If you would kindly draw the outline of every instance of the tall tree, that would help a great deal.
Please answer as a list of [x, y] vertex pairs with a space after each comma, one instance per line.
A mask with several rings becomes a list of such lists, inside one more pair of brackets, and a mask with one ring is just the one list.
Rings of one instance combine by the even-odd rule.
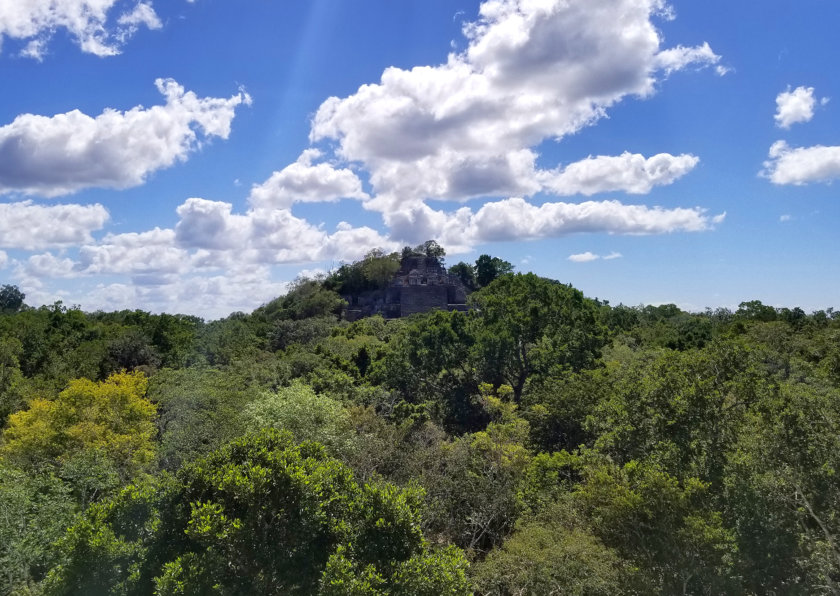
[[7, 284], [0, 287], [0, 313], [5, 312], [17, 312], [24, 305], [25, 294], [19, 290], [17, 286]]
[[476, 260], [475, 269], [476, 280], [478, 287], [485, 287], [500, 276], [513, 272], [513, 265], [510, 263], [499, 258], [483, 254]]
[[473, 353], [483, 378], [496, 384], [505, 383], [512, 387], [515, 400], [519, 401], [527, 380], [536, 373], [546, 373], [553, 369], [583, 370], [593, 364], [604, 341], [604, 330], [600, 323], [596, 305], [576, 289], [529, 273], [503, 276], [470, 297], [479, 315], [473, 319], [473, 331], [475, 338]]

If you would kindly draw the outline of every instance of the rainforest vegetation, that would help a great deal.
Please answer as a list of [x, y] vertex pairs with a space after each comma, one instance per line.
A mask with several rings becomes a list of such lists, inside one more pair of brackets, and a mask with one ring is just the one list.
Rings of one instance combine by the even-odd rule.
[[[58, 303], [33, 309], [14, 285], [0, 287], [0, 588], [2, 594], [246, 594], [403, 595], [836, 594], [840, 589], [840, 315], [830, 309], [811, 313], [746, 301], [736, 308], [690, 313], [673, 306], [613, 306], [557, 281], [514, 271], [509, 263], [486, 255], [450, 268], [471, 291], [468, 312], [436, 311], [388, 321], [378, 317], [342, 321], [342, 295], [383, 286], [399, 265], [399, 256], [375, 252], [320, 279], [298, 279], [287, 294], [254, 310], [218, 320], [138, 311], [88, 312]], [[430, 243], [416, 249], [443, 258]]]

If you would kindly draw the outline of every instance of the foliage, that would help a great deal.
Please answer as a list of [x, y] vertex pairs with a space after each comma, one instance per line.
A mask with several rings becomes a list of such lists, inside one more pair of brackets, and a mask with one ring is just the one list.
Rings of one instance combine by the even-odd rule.
[[[236, 441], [206, 458], [185, 466], [175, 477], [147, 487], [129, 487], [114, 500], [93, 507], [79, 524], [70, 529], [62, 545], [66, 561], [54, 570], [48, 581], [48, 594], [90, 593], [147, 594], [155, 590], [162, 594], [242, 594], [265, 593], [303, 594], [322, 593], [370, 593], [373, 586], [385, 593], [400, 593], [409, 569], [426, 569], [431, 582], [450, 578], [446, 593], [464, 594], [463, 563], [457, 556], [430, 558], [420, 530], [417, 509], [419, 493], [387, 485], [357, 484], [347, 468], [327, 456], [322, 446], [312, 443], [294, 444], [289, 436], [271, 430]], [[356, 580], [353, 590], [345, 590], [341, 584], [358, 575], [347, 570], [361, 570], [369, 580], [363, 591]]]
[[493, 257], [483, 254], [476, 259], [474, 270], [477, 287], [482, 288], [488, 285], [496, 279], [502, 276], [513, 272], [513, 266], [512, 264], [497, 257]]
[[0, 594], [36, 592], [38, 583], [55, 563], [55, 553], [51, 547], [73, 520], [76, 510], [68, 485], [51, 474], [34, 474], [0, 463]]
[[477, 287], [477, 281], [474, 267], [462, 261], [448, 268], [448, 273], [457, 277], [468, 291], [474, 291]]
[[34, 473], [54, 471], [71, 482], [81, 503], [85, 504], [106, 492], [130, 481], [150, 469], [154, 459], [155, 406], [144, 398], [148, 382], [142, 373], [119, 373], [98, 384], [86, 379], [74, 380], [55, 400], [35, 399], [29, 404], [29, 408], [11, 415], [7, 427], [3, 433], [0, 457], [8, 463]]
[[558, 505], [539, 518], [522, 523], [502, 547], [491, 552], [486, 559], [475, 567], [475, 580], [479, 593], [491, 596], [512, 596], [520, 594], [570, 595], [577, 596], [617, 595], [633, 593], [632, 573], [629, 565], [615, 550], [608, 547], [588, 530], [582, 527], [567, 508]]
[[309, 387], [297, 380], [291, 386], [278, 389], [276, 393], [265, 394], [247, 406], [244, 415], [247, 427], [251, 430], [273, 428], [290, 432], [296, 442], [314, 441], [324, 445], [331, 454], [341, 459], [351, 458], [354, 451], [358, 450], [358, 442], [352, 427], [349, 413], [341, 403], [327, 396], [317, 394]]
[[257, 390], [245, 387], [242, 377], [232, 372], [224, 372], [210, 368], [193, 367], [186, 369], [161, 371], [150, 379], [148, 398], [157, 405], [158, 463], [163, 469], [174, 471], [186, 462], [217, 449], [227, 442], [245, 433], [246, 427], [242, 415], [243, 408], [258, 396]]
[[530, 274], [505, 275], [470, 297], [479, 312], [474, 324], [475, 344], [473, 350], [484, 379], [497, 384], [506, 383], [512, 387], [517, 401], [521, 398], [525, 384], [534, 374], [545, 374], [558, 368], [576, 371], [593, 366], [604, 341], [604, 333], [597, 319], [597, 310], [594, 303], [584, 298], [582, 293], [571, 287]]
[[[840, 592], [840, 312], [771, 307], [754, 300], [729, 309], [689, 313], [674, 305], [613, 306], [553, 280], [513, 273], [511, 264], [488, 255], [449, 268], [472, 292], [469, 312], [429, 312], [402, 319], [341, 321], [342, 294], [365, 293], [374, 300], [399, 266], [401, 254], [375, 251], [323, 278], [301, 279], [286, 294], [253, 311], [206, 323], [194, 317], [131, 311], [87, 313], [61, 304], [0, 310], [0, 593], [181, 593], [464, 594], [473, 589], [482, 594], [831, 594]], [[432, 241], [403, 250], [402, 256], [443, 259], [444, 249]]]
[[24, 305], [25, 294], [16, 286], [6, 284], [0, 287], [0, 313], [5, 312], [18, 312]]

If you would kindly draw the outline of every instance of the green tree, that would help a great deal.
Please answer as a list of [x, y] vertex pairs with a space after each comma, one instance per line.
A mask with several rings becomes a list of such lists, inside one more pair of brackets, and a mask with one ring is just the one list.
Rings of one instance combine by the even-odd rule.
[[382, 288], [388, 285], [394, 275], [399, 269], [400, 265], [400, 261], [398, 253], [385, 254], [383, 250], [375, 249], [365, 255], [361, 263], [361, 270], [367, 282], [377, 288]]
[[19, 290], [17, 286], [7, 284], [0, 287], [0, 313], [13, 313], [19, 311], [24, 305], [25, 294]]
[[36, 474], [11, 467], [0, 461], [0, 594], [38, 594], [37, 585], [56, 561], [53, 544], [73, 521], [79, 508], [70, 495], [70, 487], [52, 474]]
[[435, 418], [450, 429], [465, 430], [475, 430], [477, 426], [482, 427], [488, 421], [480, 406], [472, 398], [477, 392], [476, 376], [472, 366], [470, 351], [474, 341], [469, 325], [470, 315], [459, 312], [435, 311], [412, 320], [402, 328], [390, 343], [383, 362], [377, 373], [388, 387], [397, 391], [405, 401], [415, 404], [426, 404]]
[[495, 549], [474, 568], [474, 579], [480, 594], [491, 596], [512, 596], [520, 594], [567, 594], [571, 596], [589, 596], [634, 594], [631, 564], [584, 527], [581, 521], [570, 508], [557, 504], [538, 518], [525, 521], [517, 525], [516, 532], [500, 547]]
[[478, 311], [472, 326], [475, 342], [473, 354], [483, 379], [498, 384], [504, 383], [512, 386], [514, 400], [519, 401], [529, 378], [536, 374], [557, 370], [578, 371], [593, 365], [605, 340], [596, 305], [576, 289], [532, 274], [505, 275], [471, 296], [471, 301]]
[[[294, 444], [290, 437], [272, 430], [238, 440], [219, 451], [184, 467], [174, 478], [143, 487], [129, 487], [112, 501], [94, 506], [82, 521], [69, 530], [61, 546], [66, 561], [52, 572], [47, 582], [47, 594], [105, 593], [112, 594], [266, 594], [406, 594], [406, 582], [424, 580], [409, 576], [412, 570], [423, 569], [427, 582], [440, 588], [444, 594], [468, 594], [463, 556], [432, 558], [420, 530], [417, 492], [383, 484], [357, 484], [348, 468], [327, 456], [323, 447], [314, 443]], [[369, 578], [362, 592], [357, 579]]]
[[150, 379], [148, 398], [157, 406], [158, 448], [158, 463], [164, 470], [175, 471], [184, 463], [215, 450], [227, 442], [244, 434], [247, 429], [243, 417], [243, 409], [259, 395], [258, 390], [247, 387], [245, 379], [234, 372], [202, 367], [192, 367], [185, 369], [160, 371]]
[[728, 455], [725, 489], [727, 513], [737, 531], [741, 569], [746, 589], [753, 593], [830, 594], [840, 592], [840, 521], [837, 514], [840, 507], [840, 391], [834, 388], [792, 381], [782, 384], [777, 394], [769, 396], [750, 412], [741, 430], [737, 445]]
[[276, 393], [266, 393], [245, 408], [244, 417], [250, 431], [266, 428], [273, 428], [290, 432], [296, 442], [314, 441], [324, 445], [333, 456], [346, 460], [358, 449], [358, 444], [352, 424], [349, 412], [340, 402], [327, 396], [317, 394], [308, 386], [299, 381], [294, 381], [291, 386], [278, 389]]
[[512, 264], [497, 257], [492, 257], [483, 253], [476, 261], [475, 266], [475, 275], [477, 286], [480, 288], [487, 286], [493, 281], [503, 275], [514, 272]]
[[23, 405], [22, 385], [24, 384], [24, 379], [19, 366], [19, 358], [23, 349], [22, 344], [14, 337], [4, 338], [0, 337], [0, 429], [4, 426], [8, 415], [20, 409]]

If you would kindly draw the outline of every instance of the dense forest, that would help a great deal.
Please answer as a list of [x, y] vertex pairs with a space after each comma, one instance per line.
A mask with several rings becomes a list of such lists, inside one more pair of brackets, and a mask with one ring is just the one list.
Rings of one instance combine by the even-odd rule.
[[[372, 316], [351, 323], [342, 319], [343, 295], [382, 287], [398, 267], [400, 255], [376, 251], [319, 279], [299, 279], [287, 294], [253, 311], [207, 322], [196, 317], [132, 311], [90, 313], [58, 303], [33, 309], [14, 285], [0, 288], [0, 592], [12, 594], [252, 594], [399, 595], [837, 594], [840, 581], [840, 312], [769, 307], [756, 300], [698, 314], [671, 305], [630, 307], [587, 298], [577, 288], [529, 273], [515, 273], [510, 263], [487, 255], [449, 268], [470, 289], [468, 312], [435, 311], [392, 320]], [[428, 242], [415, 250], [443, 259], [441, 247]]]

